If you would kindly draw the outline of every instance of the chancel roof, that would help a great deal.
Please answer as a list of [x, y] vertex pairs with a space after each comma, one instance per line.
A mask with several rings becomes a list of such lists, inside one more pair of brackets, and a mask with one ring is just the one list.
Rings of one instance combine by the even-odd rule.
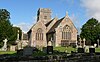
[[57, 28], [60, 23], [61, 23], [64, 18], [64, 17], [60, 19], [56, 21], [56, 22], [51, 28], [49, 31], [50, 32], [55, 32], [55, 28]]

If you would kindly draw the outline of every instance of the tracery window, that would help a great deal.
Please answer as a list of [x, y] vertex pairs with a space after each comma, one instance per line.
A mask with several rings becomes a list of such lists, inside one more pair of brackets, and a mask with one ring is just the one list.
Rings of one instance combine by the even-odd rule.
[[40, 28], [39, 28], [36, 33], [36, 40], [43, 40], [43, 30]]
[[69, 26], [67, 25], [63, 27], [62, 32], [62, 39], [65, 40], [70, 40], [71, 38], [71, 30]]

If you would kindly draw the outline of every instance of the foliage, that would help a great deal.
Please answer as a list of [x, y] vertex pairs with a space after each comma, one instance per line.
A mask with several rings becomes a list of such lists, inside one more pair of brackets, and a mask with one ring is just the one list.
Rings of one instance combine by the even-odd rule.
[[[8, 39], [8, 44], [11, 44], [14, 43], [17, 37], [17, 30], [20, 30], [20, 32], [21, 32], [20, 28], [17, 27], [13, 27], [13, 25], [11, 24], [9, 19], [10, 19], [10, 13], [6, 9], [0, 9], [0, 47], [2, 47], [3, 46], [3, 40], [6, 38]], [[20, 33], [21, 34], [21, 33]], [[20, 36], [21, 36], [21, 35]]]
[[31, 55], [35, 57], [36, 56], [46, 56], [47, 54], [42, 51], [39, 50], [38, 52], [35, 52]]
[[[21, 40], [21, 38], [22, 30], [18, 27], [12, 27], [13, 33], [12, 31], [13, 34], [10, 39], [9, 41], [11, 41], [8, 43], [13, 44], [15, 44], [15, 42], [17, 39], [17, 34], [19, 33], [19, 40]], [[19, 32], [18, 31], [19, 29]]]
[[89, 44], [93, 43], [92, 44], [96, 43], [97, 37], [99, 33], [100, 35], [100, 23], [98, 22], [99, 21], [94, 18], [92, 18], [90, 19], [82, 26], [81, 30], [81, 34], [80, 35], [82, 39], [85, 38], [86, 39], [86, 43], [91, 43]]

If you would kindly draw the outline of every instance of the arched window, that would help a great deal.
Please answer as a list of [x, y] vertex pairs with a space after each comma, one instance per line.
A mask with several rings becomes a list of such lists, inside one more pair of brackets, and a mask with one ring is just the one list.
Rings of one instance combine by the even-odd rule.
[[43, 30], [40, 28], [39, 28], [36, 33], [36, 40], [43, 40]]
[[67, 25], [63, 27], [62, 32], [62, 39], [65, 40], [70, 40], [71, 38], [71, 30], [69, 26]]

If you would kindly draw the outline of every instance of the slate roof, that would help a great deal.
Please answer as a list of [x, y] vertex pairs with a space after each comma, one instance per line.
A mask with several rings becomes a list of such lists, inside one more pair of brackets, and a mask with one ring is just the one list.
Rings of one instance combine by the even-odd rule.
[[47, 28], [50, 24], [54, 19], [53, 19], [46, 24], [45, 25]]
[[64, 18], [65, 17], [62, 18], [57, 21], [56, 22], [51, 28], [49, 31], [50, 32], [55, 32], [55, 28], [57, 28], [60, 23], [61, 23]]

